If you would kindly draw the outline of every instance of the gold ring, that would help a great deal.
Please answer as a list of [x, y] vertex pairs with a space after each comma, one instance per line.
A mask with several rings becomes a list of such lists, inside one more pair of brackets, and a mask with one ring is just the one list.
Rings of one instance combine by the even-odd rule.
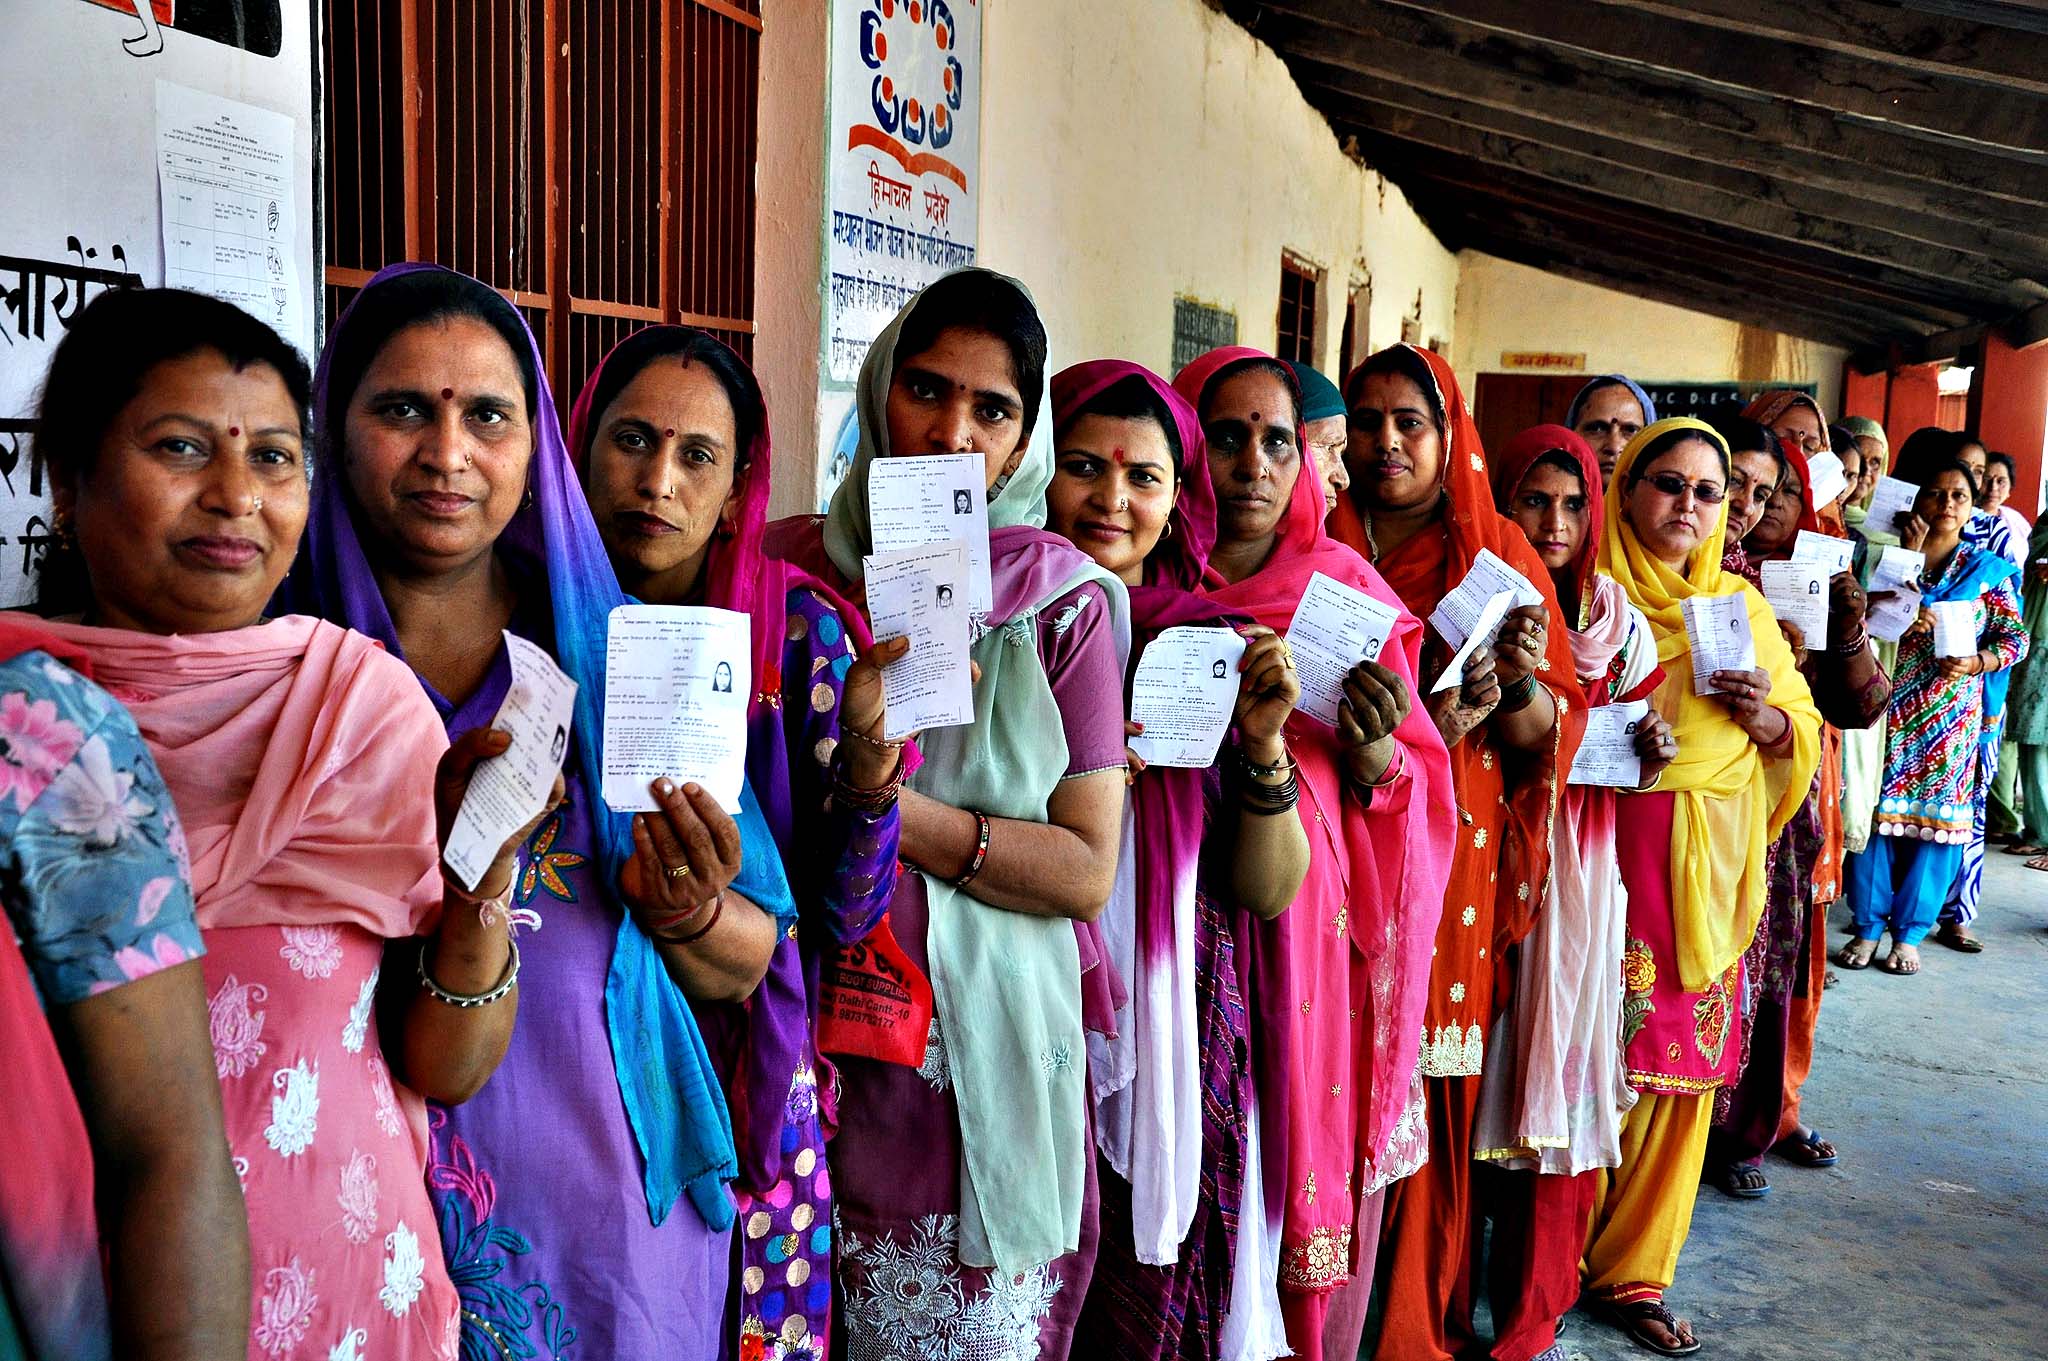
[[689, 877], [692, 872], [691, 867], [686, 863], [680, 866], [666, 867], [666, 873], [668, 877], [679, 880]]

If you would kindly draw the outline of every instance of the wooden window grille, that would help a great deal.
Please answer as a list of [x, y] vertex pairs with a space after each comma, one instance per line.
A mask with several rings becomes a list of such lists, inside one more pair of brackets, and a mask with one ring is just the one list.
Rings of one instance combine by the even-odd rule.
[[565, 411], [586, 376], [612, 344], [646, 323], [680, 322], [708, 329], [750, 359], [755, 322], [753, 274], [760, 0], [325, 0], [326, 300], [329, 323], [379, 267], [406, 259], [433, 261], [475, 276], [506, 294], [533, 326], [557, 400]]
[[1283, 255], [1278, 312], [1276, 353], [1279, 358], [1313, 365], [1316, 336], [1317, 300], [1320, 280], [1318, 272]]

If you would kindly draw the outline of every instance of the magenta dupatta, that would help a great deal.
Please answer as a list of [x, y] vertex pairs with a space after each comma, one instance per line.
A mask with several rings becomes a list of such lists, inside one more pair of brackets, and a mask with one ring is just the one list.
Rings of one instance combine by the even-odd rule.
[[[1204, 582], [1210, 597], [1284, 634], [1313, 573], [1321, 572], [1400, 611], [1382, 659], [1418, 696], [1395, 734], [1400, 750], [1392, 783], [1367, 799], [1346, 785], [1335, 730], [1298, 711], [1288, 720], [1285, 736], [1299, 768], [1301, 813], [1311, 844], [1311, 863], [1302, 891], [1282, 919], [1291, 945], [1293, 987], [1287, 1000], [1292, 1034], [1282, 1280], [1295, 1290], [1332, 1290], [1349, 1278], [1350, 1259], [1334, 1260], [1338, 1244], [1350, 1245], [1358, 1196], [1370, 1190], [1409, 1103], [1418, 1055], [1434, 940], [1450, 872], [1456, 815], [1448, 752], [1418, 697], [1422, 626], [1364, 558], [1326, 535], [1320, 478], [1297, 476], [1273, 552], [1259, 572], [1232, 584], [1209, 571]], [[1180, 371], [1174, 387], [1197, 408], [1205, 389], [1226, 367], [1271, 356], [1236, 346], [1212, 351]], [[1310, 1068], [1311, 1055], [1352, 1054], [1348, 1094], [1337, 1101]], [[1350, 950], [1333, 950], [1332, 935], [1348, 939]]]

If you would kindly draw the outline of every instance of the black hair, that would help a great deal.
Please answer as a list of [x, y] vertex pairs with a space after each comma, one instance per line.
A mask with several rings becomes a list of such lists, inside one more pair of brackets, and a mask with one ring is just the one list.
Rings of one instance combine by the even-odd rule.
[[349, 311], [346, 326], [338, 327], [329, 340], [319, 434], [330, 454], [342, 450], [345, 414], [370, 366], [393, 337], [412, 326], [458, 318], [474, 319], [491, 327], [505, 343], [518, 367], [524, 392], [526, 416], [531, 423], [538, 407], [538, 380], [531, 341], [519, 314], [499, 293], [473, 278], [443, 269], [427, 269], [392, 277], [359, 294]]
[[707, 333], [692, 327], [663, 326], [646, 328], [627, 338], [604, 360], [591, 396], [584, 446], [571, 452], [587, 472], [590, 449], [604, 414], [636, 377], [655, 361], [673, 359], [687, 365], [702, 363], [718, 381], [734, 413], [736, 445], [735, 477], [746, 468], [756, 434], [766, 426], [765, 402], [755, 376], [730, 348]]
[[1826, 430], [1830, 451], [1840, 458], [1846, 449], [1854, 449], [1862, 460], [1861, 446], [1856, 443], [1856, 434], [1845, 426], [1838, 424], [1829, 424]]
[[1144, 379], [1134, 374], [1109, 385], [1083, 403], [1068, 419], [1069, 424], [1082, 415], [1094, 415], [1117, 419], [1148, 419], [1160, 426], [1169, 447], [1177, 476], [1185, 475], [1187, 451], [1182, 448], [1179, 427], [1166, 404]]
[[149, 372], [158, 365], [206, 350], [216, 351], [238, 372], [260, 363], [277, 372], [297, 412], [303, 439], [307, 432], [310, 379], [306, 361], [268, 325], [228, 302], [176, 288], [115, 289], [101, 294], [78, 315], [56, 349], [42, 387], [32, 440], [32, 459], [48, 469], [54, 483], [66, 486], [91, 473], [104, 437], [119, 413], [141, 390]]
[[1693, 441], [1706, 443], [1717, 454], [1725, 480], [1729, 474], [1730, 454], [1704, 431], [1692, 426], [1684, 426], [1667, 431], [1653, 439], [1637, 456], [1630, 465], [1625, 487], [1631, 488], [1644, 479], [1646, 470], [1658, 459], [1682, 443]]
[[1022, 405], [1020, 446], [1031, 436], [1045, 390], [1048, 343], [1044, 325], [1034, 305], [1015, 284], [985, 269], [968, 269], [944, 276], [926, 288], [902, 323], [895, 346], [895, 363], [929, 350], [946, 330], [961, 329], [985, 332], [1000, 339], [1008, 347]]
[[1952, 472], [1960, 473], [1964, 478], [1969, 489], [1973, 507], [1981, 495], [1981, 488], [1977, 477], [1967, 464], [1954, 457], [1935, 459], [1924, 469], [1924, 477], [1915, 483], [1923, 494], [1941, 474]]
[[1291, 403], [1293, 418], [1289, 426], [1298, 429], [1302, 423], [1300, 414], [1302, 401], [1298, 380], [1284, 362], [1270, 357], [1258, 356], [1235, 360], [1219, 367], [1204, 383], [1197, 402], [1198, 419], [1205, 422], [1208, 404], [1225, 380], [1247, 373], [1265, 373], [1279, 380]]
[[[1772, 458], [1777, 468], [1777, 481], [1783, 482], [1789, 467], [1782, 442], [1773, 430], [1758, 421], [1736, 414], [1728, 414], [1710, 422], [1726, 444], [1729, 452], [1722, 459], [1725, 476], [1733, 454], [1748, 452], [1764, 452]], [[1650, 454], [1646, 449], [1644, 456], [1637, 459], [1635, 466], [1642, 467]]]
[[1932, 426], [1916, 429], [1899, 449], [1895, 458], [1892, 475], [1900, 480], [1923, 486], [1939, 464], [1956, 460], [1964, 446], [1977, 442], [1973, 436]]
[[1391, 374], [1406, 378], [1428, 397], [1440, 440], [1447, 437], [1447, 415], [1435, 376], [1419, 352], [1406, 345], [1395, 345], [1370, 356], [1355, 368], [1344, 387], [1347, 413], [1358, 404], [1360, 390], [1366, 377], [1378, 374]]
[[1525, 481], [1529, 473], [1538, 467], [1549, 466], [1568, 473], [1577, 478], [1584, 487], [1587, 481], [1585, 471], [1574, 456], [1562, 449], [1551, 449], [1546, 451], [1531, 463], [1529, 469], [1522, 474]]
[[[117, 289], [102, 294], [79, 313], [56, 348], [40, 394], [31, 446], [31, 463], [48, 469], [52, 484], [74, 490], [93, 473], [103, 440], [120, 412], [140, 393], [151, 372], [159, 365], [205, 351], [217, 352], [237, 373], [262, 364], [277, 373], [295, 409], [302, 441], [307, 438], [311, 379], [305, 359], [269, 326], [229, 302], [177, 288]], [[89, 603], [89, 579], [76, 545], [53, 537], [45, 546], [38, 586], [38, 610], [53, 615], [77, 611]]]
[[2015, 459], [2007, 453], [1990, 450], [1987, 454], [1987, 469], [1992, 464], [2002, 465], [2007, 471], [2009, 480], [2017, 483], [2017, 467]]

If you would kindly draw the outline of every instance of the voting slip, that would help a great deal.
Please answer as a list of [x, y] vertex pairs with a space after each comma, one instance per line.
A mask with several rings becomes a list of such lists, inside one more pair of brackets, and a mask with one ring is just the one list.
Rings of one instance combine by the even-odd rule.
[[1757, 668], [1756, 652], [1744, 592], [1718, 596], [1694, 595], [1684, 601], [1684, 617], [1692, 659], [1695, 695], [1704, 696], [1720, 693], [1709, 678], [1717, 671], [1749, 671]]
[[[1866, 629], [1871, 637], [1895, 643], [1918, 617], [1922, 594], [1920, 578], [1925, 566], [1925, 556], [1917, 551], [1887, 546], [1882, 551], [1873, 568], [1868, 590], [1870, 598], [1866, 615]], [[1880, 600], [1874, 597], [1890, 592], [1891, 598]]]
[[869, 512], [874, 553], [884, 554], [936, 544], [958, 543], [966, 552], [967, 609], [972, 613], [986, 613], [993, 607], [984, 459], [979, 454], [879, 457], [871, 462], [868, 475]]
[[1813, 531], [1800, 530], [1795, 538], [1791, 555], [1791, 562], [1825, 564], [1829, 577], [1851, 569], [1854, 558], [1855, 544], [1851, 540]]
[[1634, 789], [1641, 783], [1641, 763], [1635, 745], [1637, 733], [1648, 712], [1648, 700], [1603, 705], [1587, 709], [1584, 733], [1568, 777], [1569, 784]]
[[719, 608], [625, 605], [612, 609], [608, 621], [602, 749], [602, 797], [617, 812], [648, 812], [659, 807], [649, 787], [658, 778], [701, 785], [729, 813], [738, 813], [744, 774], [748, 701], [752, 690], [750, 624], [745, 614]]
[[1810, 456], [1808, 471], [1809, 475], [1808, 494], [1812, 505], [1818, 508], [1826, 507], [1840, 497], [1848, 485], [1843, 464], [1836, 454], [1824, 451]]
[[1544, 597], [1518, 570], [1490, 550], [1482, 549], [1463, 579], [1439, 604], [1427, 621], [1453, 649], [1462, 647], [1472, 634], [1481, 613], [1495, 596], [1503, 592], [1511, 594], [1509, 608], [1541, 605]]
[[1430, 693], [1435, 694], [1462, 684], [1466, 664], [1473, 654], [1492, 645], [1508, 613], [1516, 604], [1516, 594], [1511, 590], [1502, 590], [1485, 603], [1472, 623], [1472, 630], [1431, 687]]
[[1828, 576], [1825, 564], [1815, 562], [1765, 562], [1761, 568], [1762, 591], [1778, 620], [1797, 627], [1808, 650], [1821, 650], [1826, 644], [1829, 607]]
[[1923, 606], [1932, 615], [1934, 656], [1938, 658], [1962, 658], [1974, 656], [1979, 652], [1977, 614], [1977, 601], [1973, 599], [1934, 602]]
[[952, 542], [871, 555], [863, 560], [867, 608], [876, 640], [905, 637], [911, 643], [907, 655], [883, 669], [885, 740], [898, 742], [924, 730], [974, 722], [968, 598], [969, 563], [965, 546]]
[[1881, 476], [1874, 489], [1865, 522], [1867, 527], [1897, 538], [1901, 531], [1900, 515], [1911, 516], [1920, 488], [1911, 483], [1889, 476]]
[[1361, 661], [1378, 661], [1400, 615], [1395, 607], [1319, 572], [1313, 574], [1289, 625], [1285, 638], [1294, 659], [1301, 696], [1296, 708], [1331, 726], [1336, 725], [1346, 674]]
[[466, 891], [474, 891], [507, 841], [544, 809], [566, 755], [577, 686], [541, 648], [506, 631], [504, 638], [512, 672], [511, 684], [490, 727], [508, 733], [512, 741], [505, 752], [477, 763], [449, 834], [442, 858]]
[[1245, 639], [1232, 628], [1183, 626], [1164, 629], [1143, 651], [1132, 680], [1131, 720], [1144, 728], [1129, 740], [1130, 748], [1150, 766], [1205, 769], [1214, 763], [1217, 752], [1230, 726], [1241, 681], [1239, 665], [1247, 646]]

